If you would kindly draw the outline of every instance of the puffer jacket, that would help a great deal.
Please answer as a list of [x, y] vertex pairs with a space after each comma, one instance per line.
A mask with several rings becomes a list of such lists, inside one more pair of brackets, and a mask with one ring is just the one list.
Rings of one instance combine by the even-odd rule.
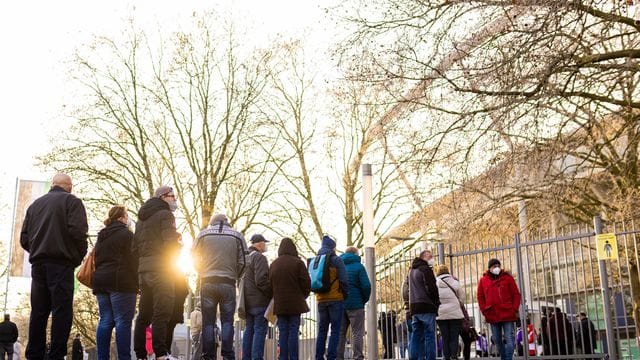
[[436, 284], [438, 289], [440, 304], [438, 312], [437, 320], [445, 320], [462, 319], [464, 316], [459, 303], [464, 300], [464, 291], [458, 280], [450, 274], [441, 274], [436, 279]]
[[501, 322], [516, 321], [518, 317], [518, 311], [521, 300], [521, 296], [514, 279], [512, 275], [503, 270], [498, 276], [494, 275], [487, 270], [478, 284], [477, 293], [477, 298], [480, 310], [488, 323], [496, 323]]
[[138, 220], [135, 231], [134, 238], [134, 249], [137, 253], [139, 257], [138, 273], [153, 272], [172, 272], [176, 270], [175, 266], [181, 247], [180, 242], [181, 234], [176, 231], [175, 217], [171, 211], [168, 203], [161, 199], [156, 197], [148, 199], [143, 205], [138, 213]]
[[341, 255], [340, 255], [345, 265], [348, 276], [349, 288], [349, 292], [348, 296], [344, 301], [344, 309], [346, 310], [363, 309], [365, 304], [369, 301], [371, 290], [371, 285], [366, 270], [362, 264], [360, 256], [352, 253], [346, 253]]

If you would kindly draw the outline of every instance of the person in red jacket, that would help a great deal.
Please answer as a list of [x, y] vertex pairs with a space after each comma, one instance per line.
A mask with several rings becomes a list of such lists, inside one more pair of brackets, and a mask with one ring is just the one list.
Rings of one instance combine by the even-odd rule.
[[502, 269], [499, 259], [490, 259], [488, 265], [488, 270], [485, 272], [478, 285], [477, 293], [477, 297], [480, 309], [486, 320], [491, 325], [492, 337], [497, 345], [502, 360], [511, 360], [513, 356], [515, 344], [515, 322], [518, 317], [518, 311], [520, 304], [521, 296], [514, 279], [512, 275]]

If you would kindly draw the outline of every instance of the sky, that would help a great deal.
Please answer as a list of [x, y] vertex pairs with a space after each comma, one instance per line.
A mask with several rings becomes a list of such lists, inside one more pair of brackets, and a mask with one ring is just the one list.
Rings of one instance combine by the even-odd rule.
[[153, 30], [164, 27], [160, 24], [175, 24], [188, 18], [194, 13], [210, 10], [232, 19], [259, 45], [277, 34], [292, 37], [304, 36], [311, 47], [323, 49], [329, 46], [333, 40], [331, 21], [327, 17], [325, 7], [331, 5], [332, 1], [258, 0], [197, 1], [193, 0], [171, 1], [134, 1], [128, 0], [98, 1], [94, 0], [36, 1], [0, 1], [0, 43], [2, 47], [0, 59], [0, 122], [4, 128], [4, 139], [0, 143], [0, 152], [4, 154], [0, 174], [0, 240], [9, 241], [16, 178], [48, 181], [53, 175], [36, 166], [36, 156], [46, 153], [50, 139], [70, 125], [70, 121], [66, 116], [65, 104], [73, 92], [73, 86], [69, 79], [69, 64], [75, 49], [89, 43], [93, 35], [113, 35], [121, 32], [127, 18], [134, 18], [136, 25]]

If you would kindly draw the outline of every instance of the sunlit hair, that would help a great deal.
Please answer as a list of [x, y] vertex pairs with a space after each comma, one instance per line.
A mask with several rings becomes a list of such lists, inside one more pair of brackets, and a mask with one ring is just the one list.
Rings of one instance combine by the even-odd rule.
[[118, 220], [120, 218], [124, 216], [127, 212], [127, 210], [125, 206], [121, 205], [115, 205], [109, 210], [107, 219], [106, 219], [102, 222], [107, 226]]
[[443, 264], [438, 266], [436, 272], [436, 276], [438, 276], [444, 274], [449, 274], [449, 269], [447, 265], [446, 265]]

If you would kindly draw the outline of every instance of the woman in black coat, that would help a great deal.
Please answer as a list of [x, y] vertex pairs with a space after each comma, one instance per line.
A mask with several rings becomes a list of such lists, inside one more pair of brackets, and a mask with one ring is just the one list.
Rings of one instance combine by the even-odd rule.
[[133, 251], [133, 234], [129, 229], [129, 220], [127, 209], [123, 206], [118, 205], [111, 208], [104, 223], [107, 226], [98, 233], [95, 251], [95, 270], [92, 283], [93, 291], [97, 298], [100, 318], [96, 334], [97, 351], [99, 360], [107, 360], [110, 356], [111, 333], [114, 327], [116, 331], [116, 342], [118, 353], [118, 359], [131, 360], [131, 326], [135, 311], [136, 296], [138, 288], [137, 273], [137, 257]]

